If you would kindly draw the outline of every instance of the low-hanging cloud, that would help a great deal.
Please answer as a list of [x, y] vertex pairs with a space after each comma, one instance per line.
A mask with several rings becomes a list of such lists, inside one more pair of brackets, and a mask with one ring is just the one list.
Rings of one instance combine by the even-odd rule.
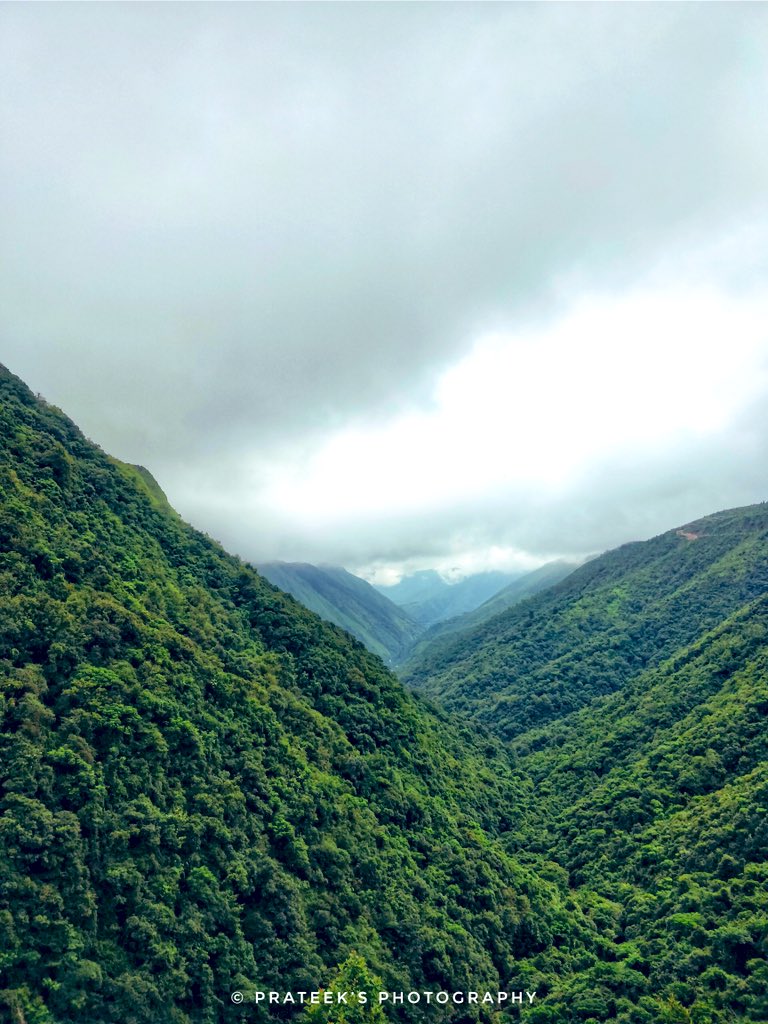
[[[488, 480], [471, 495], [465, 486], [417, 506], [389, 501], [391, 488], [410, 497], [430, 474], [440, 495], [439, 452], [425, 444], [421, 472], [409, 478], [390, 470], [380, 486], [387, 509], [351, 522], [346, 498], [305, 523], [271, 500], [278, 477], [299, 477], [343, 436], [382, 437], [409, 417], [428, 422], [440, 400], [435, 387], [489, 334], [541, 337], [541, 326], [565, 319], [586, 295], [634, 295], [639, 280], [687, 296], [698, 288], [728, 295], [734, 332], [766, 268], [768, 142], [759, 125], [768, 97], [767, 12], [761, 5], [283, 5], [5, 5], [0, 13], [2, 276], [4, 362], [71, 414], [105, 449], [151, 467], [183, 513], [249, 557], [316, 557], [363, 566], [381, 558], [440, 560], [495, 544], [525, 554], [597, 549], [683, 512], [760, 497], [753, 470], [764, 454], [757, 399], [745, 394], [707, 437], [708, 473], [693, 474], [700, 449], [680, 421], [658, 433], [655, 409], [638, 426], [648, 443], [614, 456], [618, 465], [643, 464], [625, 483], [606, 455], [586, 462], [559, 504], [546, 488], [556, 450], [538, 451], [538, 480], [494, 476], [495, 454], [486, 456]], [[560, 422], [556, 365], [547, 377], [519, 375], [509, 395], [540, 393], [541, 429]], [[561, 526], [568, 499], [580, 503], [570, 520], [592, 522], [571, 538]], [[592, 363], [575, 355], [567, 373], [576, 390]], [[626, 338], [615, 339], [616, 351], [629, 364]], [[694, 361], [688, 386], [698, 387]]]
[[[459, 563], [514, 566], [559, 555], [582, 556], [606, 546], [655, 532], [727, 504], [762, 498], [768, 449], [764, 409], [768, 380], [768, 294], [730, 296], [710, 290], [639, 291], [619, 296], [591, 296], [535, 333], [490, 336], [437, 380], [430, 406], [369, 427], [352, 427], [286, 453], [272, 465], [256, 460], [261, 476], [248, 485], [247, 464], [241, 468], [239, 504], [248, 522], [275, 522], [261, 534], [269, 544], [304, 557], [382, 566], [394, 561], [417, 566], [439, 563], [446, 570]], [[253, 550], [263, 541], [235, 530], [229, 541]], [[205, 502], [204, 492], [188, 492], [184, 500]]]

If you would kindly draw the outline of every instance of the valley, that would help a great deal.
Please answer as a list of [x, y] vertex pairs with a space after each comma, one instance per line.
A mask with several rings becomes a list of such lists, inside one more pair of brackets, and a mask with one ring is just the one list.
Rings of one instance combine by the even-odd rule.
[[[258, 991], [523, 991], [537, 994], [523, 1009], [473, 1002], [418, 1007], [405, 1001], [356, 1006], [354, 1020], [504, 1022], [521, 1018], [534, 1024], [763, 1024], [768, 1017], [768, 830], [768, 604], [768, 505], [731, 509], [573, 566], [552, 568], [518, 590], [519, 602], [500, 608], [504, 586], [487, 600], [492, 614], [436, 636], [402, 667], [405, 686], [357, 639], [311, 612], [179, 518], [148, 471], [108, 457], [61, 413], [3, 368], [0, 372], [0, 605], [1, 751], [0, 924], [3, 938], [0, 1019], [41, 1024], [100, 1022], [214, 1024], [242, 1019], [339, 1021], [328, 1006], [260, 1005]], [[322, 583], [360, 596], [359, 622], [372, 595], [341, 571], [323, 569]], [[318, 593], [319, 577], [303, 565], [302, 583]]]

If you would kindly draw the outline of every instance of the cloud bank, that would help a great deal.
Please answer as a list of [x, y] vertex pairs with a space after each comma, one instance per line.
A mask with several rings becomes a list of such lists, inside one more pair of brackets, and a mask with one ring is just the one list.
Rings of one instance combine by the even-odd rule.
[[554, 554], [587, 553], [718, 508], [766, 496], [765, 310], [768, 144], [760, 122], [768, 97], [768, 13], [762, 5], [39, 5], [5, 5], [0, 13], [0, 168], [3, 360], [115, 455], [149, 466], [184, 516], [249, 558], [311, 558], [352, 565], [529, 563]]

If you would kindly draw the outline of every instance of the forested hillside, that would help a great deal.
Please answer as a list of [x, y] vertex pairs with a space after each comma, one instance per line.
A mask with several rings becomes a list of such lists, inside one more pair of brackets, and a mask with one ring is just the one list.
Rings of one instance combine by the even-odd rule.
[[580, 712], [542, 730], [522, 735], [514, 745], [538, 795], [526, 830], [517, 839], [524, 856], [551, 855], [568, 871], [572, 885], [598, 893], [613, 904], [622, 959], [645, 977], [651, 989], [666, 987], [690, 1010], [680, 1009], [676, 1020], [768, 1020], [768, 646], [768, 595], [751, 601], [698, 641], [627, 683], [621, 692], [601, 698]]
[[[766, 1024], [766, 976], [766, 612], [758, 570], [764, 549], [765, 509], [740, 510], [598, 560], [525, 605], [524, 632], [539, 638], [527, 652], [526, 673], [551, 672], [536, 653], [567, 658], [574, 637], [600, 636], [578, 661], [585, 680], [612, 678], [562, 707], [618, 687], [578, 714], [541, 717], [537, 731], [514, 728], [481, 708], [492, 686], [475, 695], [472, 710], [514, 740], [509, 749], [476, 725], [463, 725], [409, 693], [362, 644], [308, 611], [177, 517], [146, 470], [113, 461], [10, 373], [0, 369], [0, 1016], [11, 1024], [203, 1024], [279, 1020], [302, 1012], [291, 1005], [267, 1008], [249, 1001], [256, 989], [317, 990], [340, 973], [394, 990], [535, 990], [535, 1003], [521, 1012], [481, 1007], [388, 1006], [388, 1020], [552, 1024]], [[609, 673], [600, 657], [623, 610], [644, 664], [634, 664], [629, 638], [607, 647], [617, 655]], [[503, 642], [515, 653], [521, 641], [509, 632]], [[305, 1019], [329, 1023], [320, 1010]]]
[[510, 739], [529, 729], [544, 726], [625, 685], [630, 679], [690, 644], [768, 588], [768, 504], [721, 512], [645, 542], [629, 544], [590, 561], [553, 587], [474, 630], [426, 651], [424, 657], [409, 664], [405, 677], [411, 685]]
[[[524, 600], [554, 585], [575, 570], [578, 564], [560, 560], [547, 563], [515, 579], [477, 607], [460, 615], [436, 623], [427, 629], [412, 646], [407, 658], [416, 662], [427, 656], [431, 661], [443, 645], [454, 642], [457, 635], [467, 632], [486, 622]], [[407, 665], [401, 671], [408, 673]]]
[[423, 630], [410, 616], [367, 582], [339, 567], [319, 566], [303, 563], [270, 562], [257, 565], [258, 571], [277, 586], [291, 594], [307, 608], [351, 633], [387, 664], [397, 663], [408, 653]]
[[[536, 797], [509, 848], [524, 862], [550, 856], [564, 869], [579, 898], [600, 897], [604, 922], [612, 921], [615, 963], [586, 970], [575, 985], [571, 1011], [575, 1020], [623, 1020], [615, 992], [639, 1006], [643, 992], [666, 990], [671, 1001], [663, 1021], [768, 1021], [768, 547], [768, 506], [760, 505], [716, 514], [647, 542], [629, 545], [589, 563], [550, 591], [497, 618], [421, 667], [421, 682], [448, 705], [506, 736], [519, 768], [532, 783]], [[541, 1006], [532, 1019], [560, 1022], [557, 1010]]]
[[[575, 912], [564, 879], [547, 880], [506, 853], [498, 838], [510, 825], [526, 789], [495, 749], [428, 712], [357, 641], [310, 613], [177, 517], [145, 473], [107, 458], [66, 419], [5, 370], [0, 374], [0, 588], [2, 823], [0, 827], [1, 1016], [12, 1022], [211, 1022], [246, 1019], [229, 998], [234, 989], [244, 992], [249, 1020], [267, 1019], [267, 1012], [246, 1002], [254, 988], [317, 989], [354, 950], [391, 989], [522, 985], [530, 956], [551, 975], [568, 972], [554, 943], [568, 934], [583, 949], [599, 948], [598, 927]], [[421, 1020], [423, 1010], [405, 1005], [396, 1015]], [[491, 1019], [475, 1009], [465, 1019]]]

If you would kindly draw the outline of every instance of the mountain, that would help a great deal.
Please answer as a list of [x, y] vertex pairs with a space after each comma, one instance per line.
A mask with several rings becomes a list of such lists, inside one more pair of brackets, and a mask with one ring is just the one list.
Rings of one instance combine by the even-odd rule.
[[[761, 593], [690, 643], [627, 680], [621, 689], [544, 728], [521, 735], [513, 744], [522, 771], [532, 780], [537, 795], [525, 832], [516, 838], [526, 857], [551, 856], [566, 870], [578, 892], [594, 892], [613, 907], [618, 954], [614, 982], [622, 976], [625, 997], [634, 983], [638, 1005], [641, 992], [669, 986], [675, 1001], [664, 1020], [687, 1022], [768, 1021], [768, 622], [768, 595]], [[582, 1000], [592, 1010], [610, 1003], [603, 970], [585, 972]], [[714, 531], [722, 521], [716, 517], [707, 524]], [[641, 975], [628, 983], [632, 970]]]
[[431, 646], [446, 642], [446, 638], [452, 638], [457, 634], [469, 631], [518, 603], [555, 584], [575, 570], [579, 563], [557, 560], [548, 563], [515, 579], [482, 604], [473, 610], [452, 618], [437, 622], [426, 630], [416, 643], [411, 645], [408, 657], [415, 660], [425, 657], [429, 648], [429, 656], [433, 657], [438, 647]]
[[[507, 738], [519, 771], [530, 781], [536, 798], [526, 805], [520, 829], [508, 835], [507, 849], [528, 864], [549, 857], [565, 871], [583, 906], [589, 892], [611, 933], [605, 957], [568, 983], [571, 1020], [695, 1024], [768, 1021], [768, 504], [715, 514], [643, 543], [628, 545], [588, 563], [553, 588], [446, 645], [411, 678], [447, 705]], [[557, 1008], [537, 1021], [561, 1021]], [[666, 992], [661, 1006], [652, 1006], [651, 996]]]
[[341, 568], [298, 563], [272, 562], [257, 564], [258, 571], [279, 588], [293, 595], [299, 602], [325, 619], [345, 629], [388, 664], [396, 663], [404, 657], [423, 630], [407, 613], [385, 597], [370, 584]]
[[[0, 367], [0, 1021], [4, 1024], [196, 1024], [299, 1019], [305, 1024], [417, 1024], [507, 1024], [764, 1024], [768, 1017], [768, 625], [766, 505], [718, 514], [657, 539], [607, 554], [459, 640], [456, 652], [478, 674], [461, 679], [446, 653], [430, 692], [456, 698], [461, 714], [451, 716], [409, 692], [353, 637], [316, 616], [178, 517], [146, 471], [108, 458], [65, 417]], [[255, 1004], [256, 991], [311, 992], [330, 985], [341, 990], [418, 994], [418, 1001], [351, 1007]], [[477, 990], [536, 993], [523, 1010], [451, 1001]], [[535, 698], [546, 686], [533, 723], [524, 705]], [[448, 993], [446, 1005], [425, 1005], [427, 993]]]
[[477, 607], [517, 578], [514, 574], [492, 571], [474, 574], [454, 582], [447, 582], [435, 570], [423, 570], [405, 577], [396, 584], [388, 586], [378, 585], [375, 589], [406, 611], [410, 617], [426, 628], [439, 621], [460, 615]]
[[556, 560], [544, 564], [538, 568], [515, 579], [478, 607], [461, 617], [452, 621], [461, 629], [477, 625], [502, 612], [523, 600], [536, 594], [560, 581], [576, 569], [580, 563], [563, 560]]
[[[309, 612], [172, 512], [144, 472], [107, 457], [58, 410], [37, 399], [17, 377], [0, 369], [0, 1019], [18, 1024], [110, 1023], [214, 1024], [245, 1019], [230, 993], [317, 991], [335, 971], [396, 991], [548, 986], [550, 993], [581, 964], [600, 962], [601, 924], [587, 919], [568, 890], [567, 879], [545, 863], [525, 866], [505, 846], [530, 790], [497, 744], [428, 709], [351, 636]], [[493, 1022], [492, 1009], [435, 1008], [436, 1020]], [[249, 1020], [287, 1019], [302, 1007], [250, 1007]], [[394, 1021], [421, 1021], [425, 1007], [406, 1003], [387, 1011]], [[353, 1019], [377, 1019], [361, 1008]]]
[[589, 562], [549, 589], [409, 663], [405, 677], [410, 685], [511, 740], [528, 729], [544, 726], [621, 687], [639, 673], [674, 655], [766, 590], [768, 583], [768, 504], [721, 512], [644, 542], [628, 544]]

